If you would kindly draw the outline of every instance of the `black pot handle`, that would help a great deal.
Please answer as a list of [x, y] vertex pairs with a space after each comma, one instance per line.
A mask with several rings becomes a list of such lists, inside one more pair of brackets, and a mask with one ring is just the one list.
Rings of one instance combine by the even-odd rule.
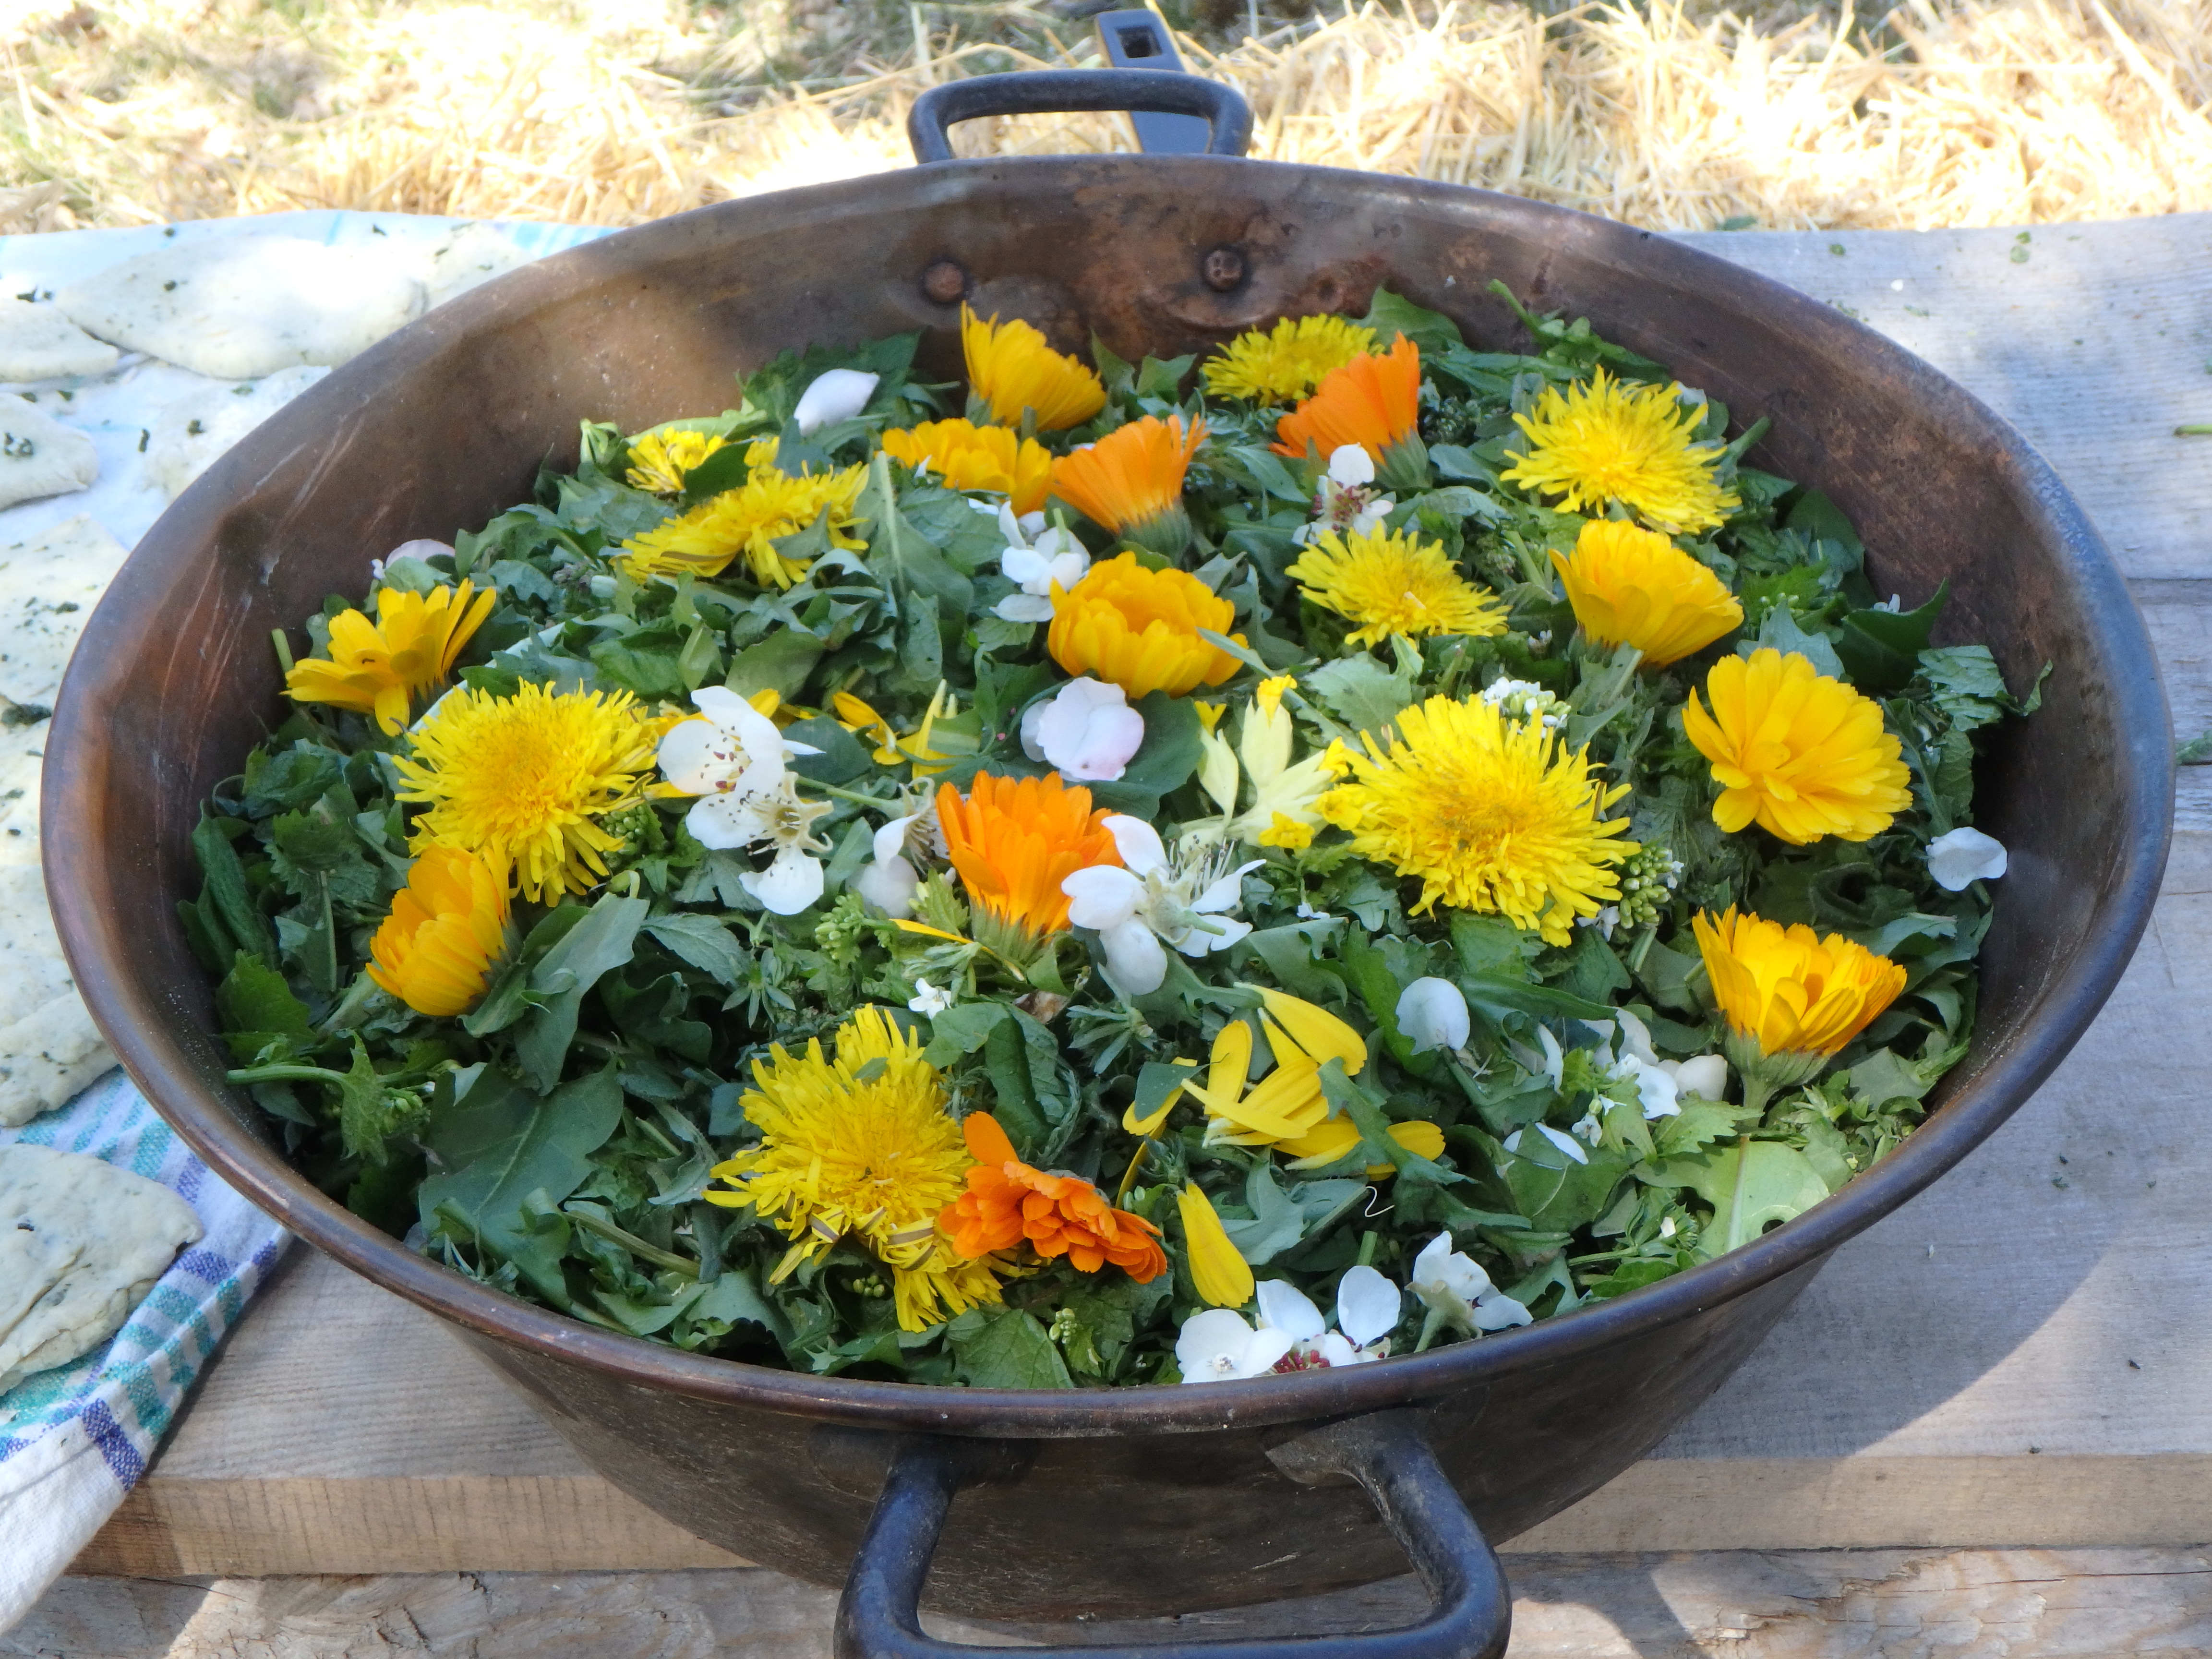
[[[1307, 1484], [1331, 1474], [1347, 1475], [1365, 1489], [1432, 1596], [1428, 1617], [1408, 1628], [1358, 1635], [1194, 1642], [1137, 1646], [1069, 1646], [1032, 1650], [1049, 1659], [1498, 1659], [1505, 1650], [1510, 1626], [1510, 1594], [1498, 1559], [1439, 1466], [1410, 1412], [1393, 1411], [1351, 1419], [1311, 1431], [1273, 1449], [1268, 1455], [1285, 1473]], [[1006, 1650], [939, 1640], [921, 1630], [917, 1606], [941, 1527], [956, 1492], [964, 1486], [1007, 1476], [1004, 1449], [991, 1443], [915, 1436], [896, 1453], [841, 1601], [836, 1627], [836, 1659], [971, 1659]]]
[[953, 160], [947, 129], [959, 121], [1007, 114], [1105, 111], [1182, 114], [1206, 119], [1212, 131], [1206, 153], [1242, 157], [1248, 147], [1253, 122], [1249, 106], [1239, 93], [1222, 83], [1175, 71], [1130, 70], [1024, 71], [968, 77], [930, 88], [917, 97], [908, 117], [908, 132], [918, 164]]

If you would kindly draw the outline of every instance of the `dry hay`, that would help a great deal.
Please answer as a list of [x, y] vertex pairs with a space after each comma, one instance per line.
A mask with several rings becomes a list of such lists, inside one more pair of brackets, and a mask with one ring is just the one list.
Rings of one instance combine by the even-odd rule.
[[[1658, 228], [1928, 227], [2081, 220], [2212, 208], [2212, 0], [1912, 0], [1875, 23], [1817, 13], [1792, 21], [1591, 3], [1548, 17], [1505, 0], [1452, 0], [1439, 11], [1364, 9], [1275, 28], [1217, 52], [1185, 42], [1191, 66], [1237, 85], [1255, 106], [1256, 155], [1481, 185]], [[751, 0], [743, 25], [715, 33], [716, 15], [654, 0], [603, 0], [589, 6], [410, 6], [335, 0], [301, 16], [252, 3], [189, 7], [143, 1], [16, 22], [1, 65], [0, 229], [46, 228], [321, 207], [629, 224], [720, 199], [907, 165], [902, 118], [919, 89], [955, 74], [1088, 57], [1079, 26], [1059, 31], [1075, 47], [1054, 55], [963, 36], [976, 12], [1041, 16], [1033, 1], [908, 9], [895, 62], [881, 38], [848, 42], [835, 70], [788, 91], [762, 91], [793, 33], [790, 0]], [[1123, 150], [1133, 146], [1121, 118], [1066, 116], [970, 124], [957, 136], [963, 154]]]

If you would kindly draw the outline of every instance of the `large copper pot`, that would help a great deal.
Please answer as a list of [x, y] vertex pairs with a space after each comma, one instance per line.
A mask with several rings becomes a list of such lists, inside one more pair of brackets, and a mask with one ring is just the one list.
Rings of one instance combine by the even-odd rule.
[[[842, 1652], [929, 1654], [912, 1612], [934, 1540], [933, 1605], [1007, 1620], [1181, 1611], [1302, 1595], [1419, 1567], [1437, 1593], [1438, 1612], [1416, 1630], [1319, 1645], [1405, 1656], [1496, 1653], [1504, 1643], [1502, 1581], [1486, 1548], [1570, 1505], [1652, 1448], [1749, 1353], [1834, 1249], [1957, 1164], [2045, 1079], [2104, 1002], [2143, 928], [2163, 866], [2172, 791], [2166, 719], [2143, 630], [2100, 540], [2051, 470], [2008, 424], [1929, 367], [1838, 312], [1711, 257], [1617, 223], [1469, 189], [1209, 155], [961, 161], [717, 206], [613, 236], [527, 268], [442, 308], [329, 376], [211, 469], [149, 532], [91, 621], [64, 687], [46, 769], [52, 902], [81, 988], [119, 1057], [154, 1103], [218, 1173], [316, 1247], [441, 1317], [543, 1408], [587, 1462], [665, 1516], [750, 1559], [825, 1583], [848, 1577]], [[200, 881], [187, 841], [203, 799], [279, 714], [270, 630], [366, 580], [368, 559], [410, 537], [448, 537], [527, 495], [540, 463], [572, 464], [581, 417], [638, 427], [728, 403], [732, 374], [788, 348], [922, 328], [940, 368], [954, 364], [957, 300], [1032, 319], [1070, 347], [1095, 333], [1124, 357], [1195, 351], [1285, 313], [1363, 308], [1377, 283], [1456, 317], [1473, 342], [1504, 349], [1521, 337], [1493, 278], [1539, 307], [1574, 313], [1773, 428], [1752, 459], [1829, 492], [1863, 530], [1875, 582], [1917, 599], [1949, 579], [1948, 636], [1990, 641], [2015, 686], [2052, 664], [2041, 713], [2001, 732], [1982, 769], [1979, 821], [2012, 849], [1985, 950], [1977, 1036], [1919, 1133], [1835, 1197], [1747, 1247], [1673, 1279], [1537, 1326], [1364, 1367], [1197, 1387], [1049, 1394], [949, 1389], [811, 1377], [691, 1355], [591, 1328], [461, 1279], [349, 1214], [286, 1164], [258, 1110], [227, 1083], [209, 989], [173, 915]]]

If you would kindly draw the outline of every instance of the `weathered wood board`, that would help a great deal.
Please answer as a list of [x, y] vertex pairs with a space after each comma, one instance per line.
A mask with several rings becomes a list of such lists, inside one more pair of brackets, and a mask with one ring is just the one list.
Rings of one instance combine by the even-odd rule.
[[[1956, 1619], [2014, 1632], [2014, 1653], [2191, 1652], [2212, 1648], [2203, 1558], [2172, 1550], [2212, 1537], [2212, 1243], [2201, 1196], [2211, 1182], [2212, 767], [2184, 771], [2174, 856], [2150, 934], [2110, 1007], [2048, 1086], [1960, 1170], [1843, 1250], [1760, 1352], [1651, 1459], [1515, 1544], [1524, 1613], [1516, 1652], [1647, 1653], [1726, 1640], [1738, 1654], [1935, 1651]], [[703, 1652], [709, 1631], [740, 1651], [822, 1652], [829, 1602], [693, 1540], [588, 1474], [535, 1415], [423, 1315], [304, 1254], [239, 1331], [148, 1479], [79, 1561], [79, 1571], [143, 1575], [465, 1573], [690, 1568], [695, 1593], [605, 1586], [586, 1622], [611, 1652]], [[2175, 425], [2212, 419], [2212, 215], [2033, 231], [1713, 234], [1688, 239], [1859, 314], [1959, 378], [2035, 439], [2106, 532], [2145, 611], [2182, 738], [2212, 727], [2211, 439], [2176, 439]], [[567, 1589], [499, 1614], [503, 1581], [487, 1575], [392, 1589], [228, 1587], [222, 1595], [288, 1620], [374, 1621], [436, 1604], [501, 1652], [510, 1629], [545, 1632]], [[1882, 1549], [1869, 1558], [1763, 1555], [1577, 1565], [1561, 1552], [1804, 1550]], [[2138, 1618], [2092, 1559], [2121, 1579], [2197, 1587]], [[655, 1618], [692, 1644], [625, 1647], [624, 1620]], [[1668, 1584], [1726, 1585], [1697, 1623]], [[1922, 1632], [1894, 1647], [1873, 1628]], [[423, 1650], [448, 1650], [418, 1618]]]

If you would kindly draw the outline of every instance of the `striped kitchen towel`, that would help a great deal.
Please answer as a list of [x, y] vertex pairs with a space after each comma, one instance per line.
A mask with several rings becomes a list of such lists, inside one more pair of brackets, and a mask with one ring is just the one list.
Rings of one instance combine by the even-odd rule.
[[124, 1073], [117, 1069], [65, 1105], [16, 1130], [0, 1130], [0, 1144], [17, 1141], [94, 1156], [172, 1188], [195, 1209], [205, 1236], [179, 1255], [115, 1338], [70, 1364], [28, 1376], [0, 1398], [0, 1632], [19, 1620], [88, 1542], [139, 1478], [198, 1375], [289, 1243], [289, 1235], [217, 1179], [155, 1113]]

